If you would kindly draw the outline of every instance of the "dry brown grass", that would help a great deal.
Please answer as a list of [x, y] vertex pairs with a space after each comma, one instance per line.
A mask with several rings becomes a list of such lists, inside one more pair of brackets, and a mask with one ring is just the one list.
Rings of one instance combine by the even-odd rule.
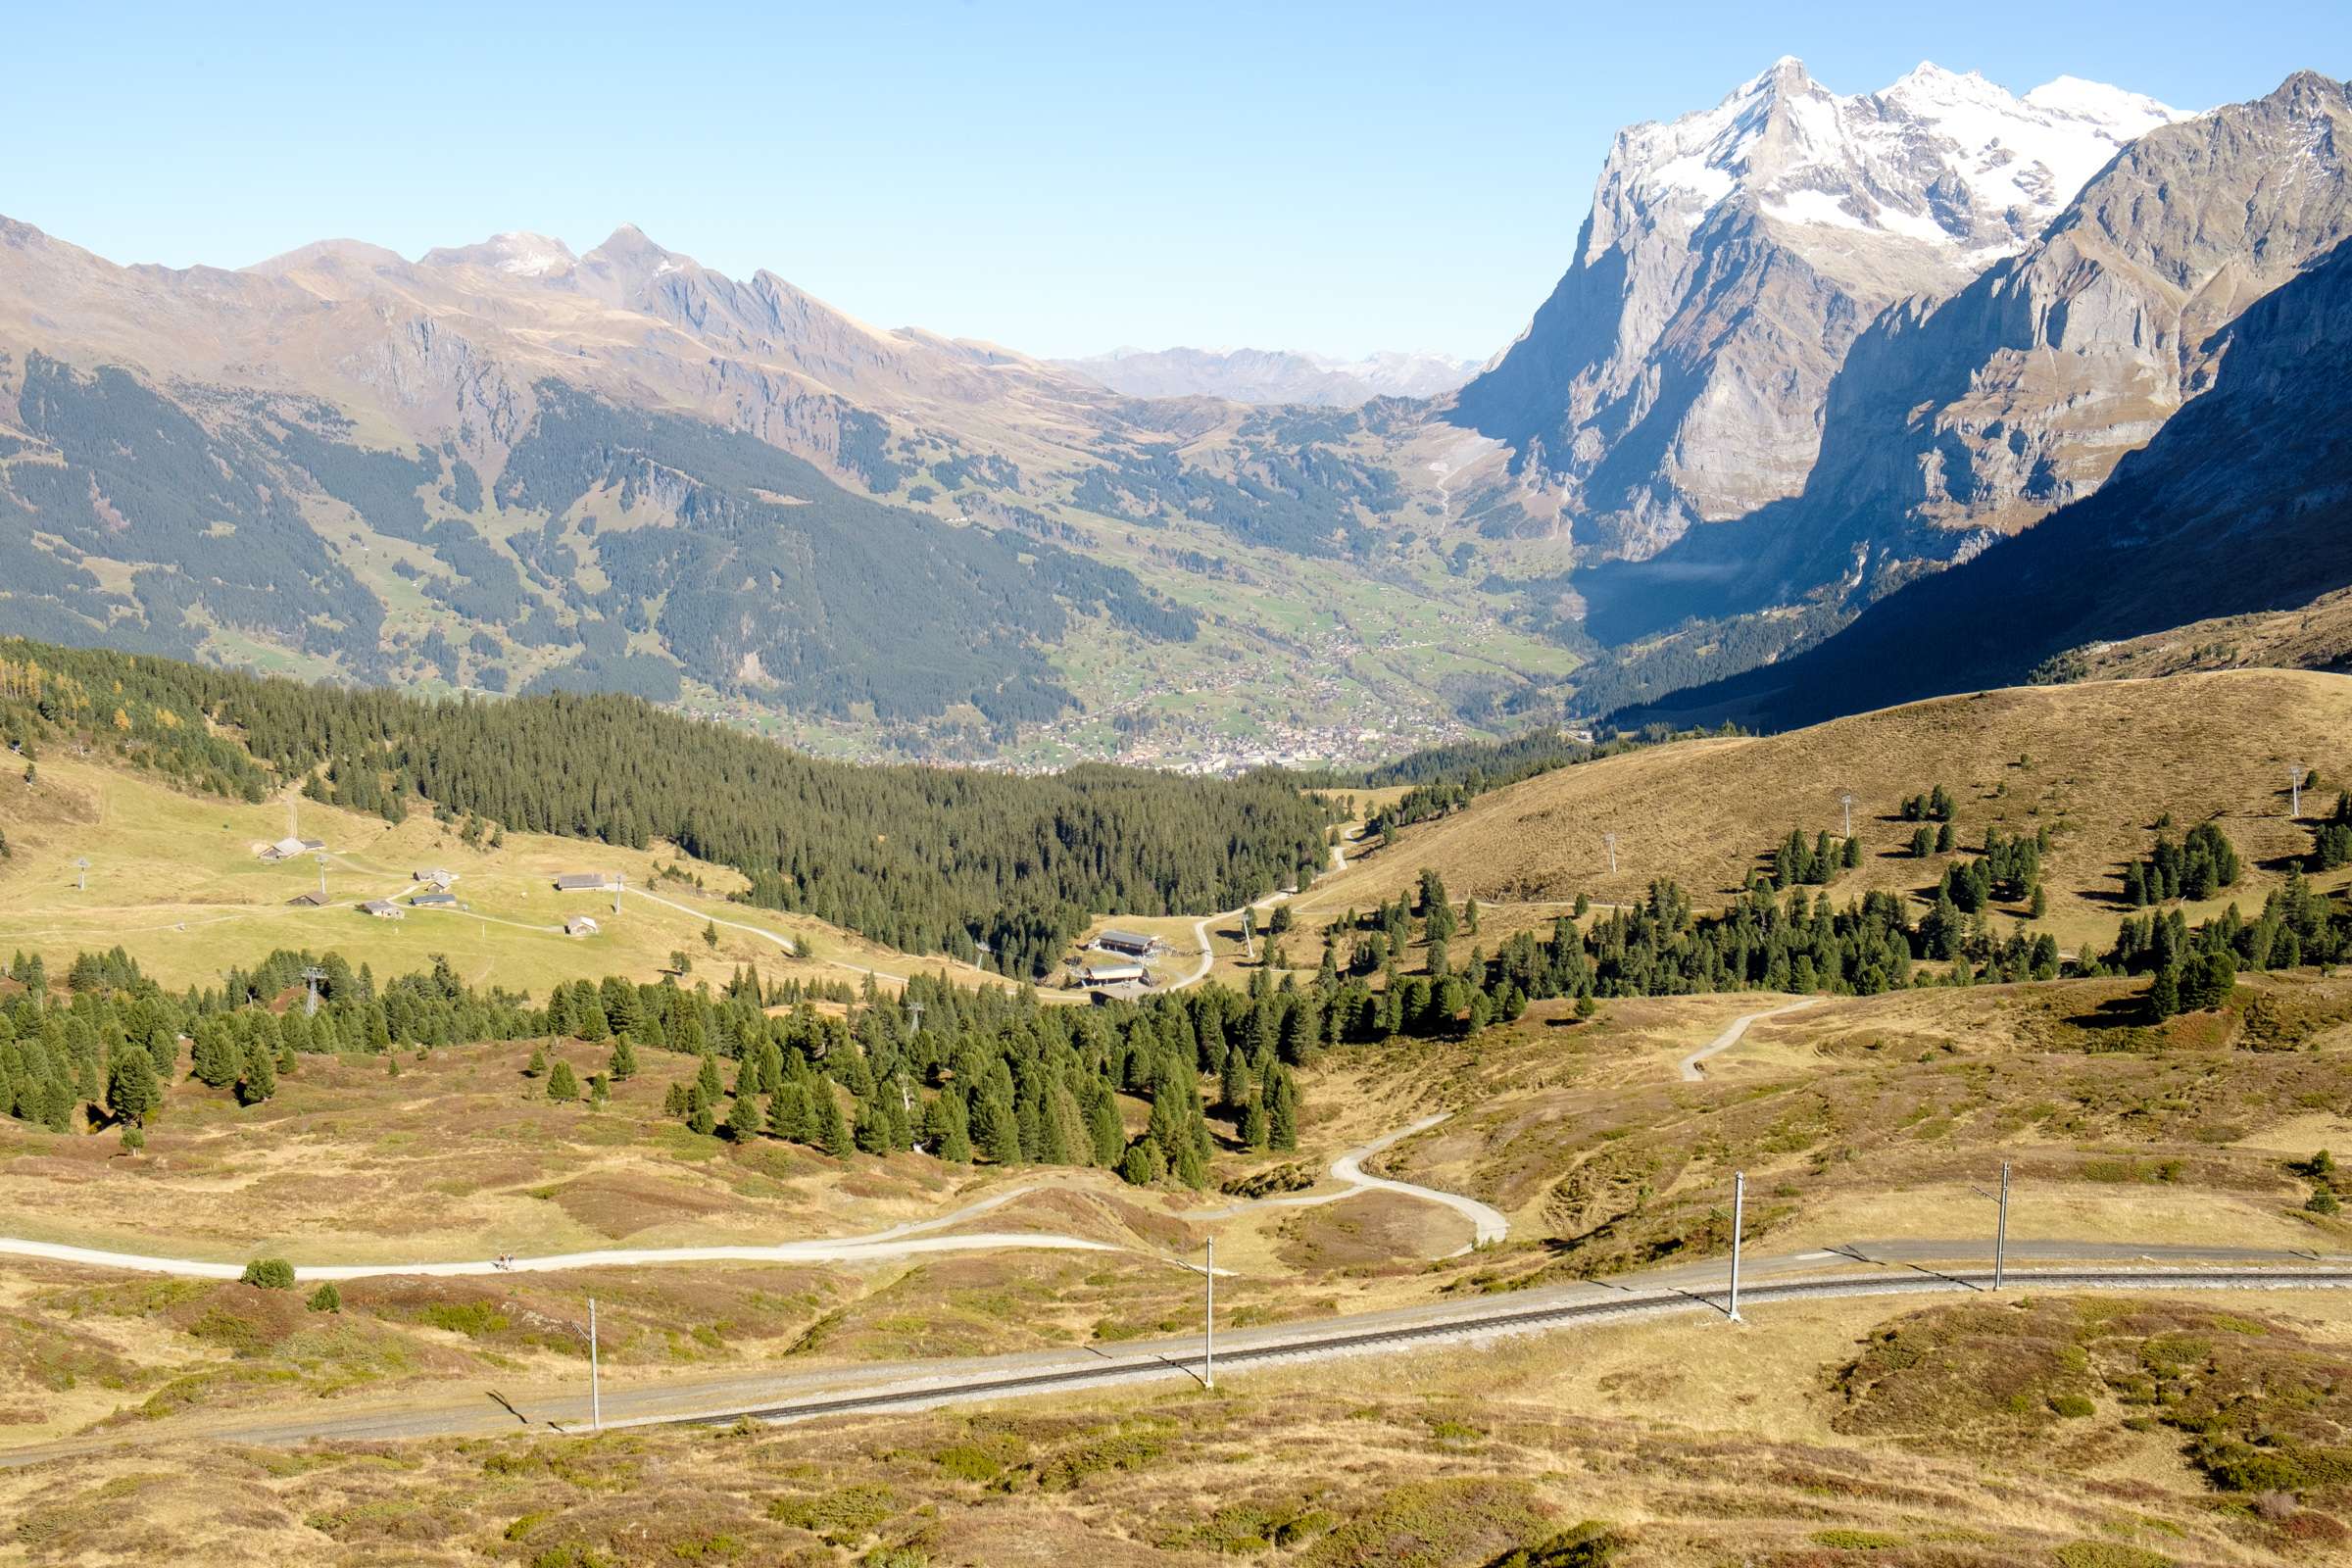
[[[2348, 1490], [2321, 1483], [2282, 1499], [2225, 1490], [2184, 1455], [2181, 1432], [2128, 1428], [2133, 1406], [2103, 1391], [2091, 1418], [2037, 1421], [2024, 1444], [1954, 1446], [1921, 1430], [1938, 1417], [1977, 1433], [2016, 1418], [1958, 1367], [1984, 1357], [2023, 1390], [2044, 1348], [2096, 1324], [2091, 1365], [2130, 1374], [2143, 1346], [2172, 1346], [2183, 1332], [2230, 1339], [2230, 1366], [2286, 1372], [2344, 1360], [2352, 1318], [2333, 1298], [2247, 1293], [2172, 1303], [2140, 1297], [1895, 1312], [1869, 1300], [1764, 1306], [1743, 1331], [1695, 1317], [1466, 1349], [1230, 1374], [1216, 1395], [1173, 1387], [795, 1429], [381, 1445], [314, 1444], [296, 1451], [191, 1442], [0, 1472], [0, 1508], [15, 1524], [6, 1550], [23, 1562], [332, 1560], [563, 1565], [678, 1562], [1183, 1565], [1234, 1559], [1332, 1567], [1608, 1562], [1622, 1568], [1870, 1563], [1965, 1568], [2017, 1564], [2313, 1564], [2341, 1549]], [[2314, 1434], [2352, 1415], [2342, 1382], [2319, 1394], [2274, 1378], [2238, 1414]], [[1870, 1366], [1869, 1399], [1899, 1416], [1883, 1435], [1855, 1418], [1855, 1366]], [[1567, 1555], [1581, 1521], [1607, 1550]], [[2052, 1385], [2076, 1374], [2051, 1355]]]
[[2325, 595], [2297, 609], [2208, 619], [2104, 646], [2085, 659], [2090, 675], [2099, 679], [2159, 677], [2187, 671], [2258, 666], [2341, 670], [2352, 664], [2352, 589]]
[[1512, 1216], [1510, 1244], [1454, 1267], [1457, 1284], [1489, 1289], [1713, 1255], [1729, 1248], [1727, 1200], [1734, 1170], [1749, 1175], [1748, 1243], [1774, 1252], [1864, 1240], [1971, 1238], [1986, 1231], [1989, 1211], [1974, 1191], [2008, 1161], [2016, 1173], [2013, 1239], [2343, 1248], [2352, 1230], [2302, 1209], [2309, 1185], [2287, 1167], [2321, 1148], [2352, 1146], [2352, 980], [2301, 975], [2250, 976], [2227, 1010], [2138, 1027], [2126, 981], [2084, 981], [1834, 999], [1757, 1025], [1696, 1084], [1680, 1081], [1676, 1063], [1731, 1015], [1771, 1005], [1773, 998], [1647, 999], [1607, 1004], [1598, 1019], [1577, 1025], [1553, 1003], [1471, 1045], [1396, 1045], [1364, 1061], [1367, 1083], [1412, 1086], [1457, 1110], [1448, 1121], [1387, 1154], [1391, 1174], [1479, 1196]]
[[[536, 1042], [522, 1040], [402, 1054], [395, 1078], [379, 1056], [301, 1055], [272, 1100], [252, 1107], [186, 1078], [170, 1085], [141, 1157], [123, 1158], [113, 1138], [55, 1134], [16, 1120], [0, 1120], [0, 1188], [15, 1235], [234, 1262], [273, 1248], [305, 1263], [413, 1261], [601, 1248], [761, 1241], [859, 1231], [940, 1213], [1004, 1178], [915, 1156], [833, 1160], [815, 1150], [770, 1141], [740, 1147], [694, 1135], [661, 1109], [669, 1083], [692, 1077], [697, 1058], [665, 1052], [641, 1052], [639, 1072], [602, 1109], [547, 1100], [544, 1081], [522, 1074]], [[581, 1078], [606, 1066], [605, 1051], [572, 1043], [560, 1049]]]
[[[2280, 861], [2309, 850], [2310, 829], [2286, 821], [2286, 766], [2297, 761], [2318, 767], [2327, 799], [2352, 776], [2352, 678], [2304, 671], [2245, 670], [2168, 679], [2014, 689], [1910, 705], [1767, 738], [1703, 740], [1669, 745], [1555, 771], [1489, 795], [1455, 816], [1419, 826], [1300, 898], [1301, 923], [1317, 928], [1348, 906], [1367, 907], [1411, 887], [1423, 866], [1439, 870], [1452, 895], [1523, 906], [1488, 911], [1497, 921], [1545, 922], [1562, 908], [1524, 908], [1525, 901], [1625, 902], [1642, 897], [1651, 878], [1678, 880], [1705, 909], [1735, 891], [1792, 827], [1810, 835], [1840, 827], [1838, 793], [1850, 789], [1865, 860], [1832, 887], [1839, 902], [1873, 888], [1932, 893], [1941, 862], [1911, 859], [1899, 803], [1941, 782], [1956, 796], [1961, 846], [1980, 844], [1988, 825], [2013, 835], [2049, 827], [2055, 844], [2044, 872], [2051, 900], [2047, 925], [2067, 948], [2113, 937], [2124, 864], [2147, 853], [2155, 822], [2169, 811], [2179, 830], [2217, 819], [2254, 868], [2245, 883], [2208, 906], [2190, 906], [2191, 921], [2234, 899], [2251, 911], [2281, 874]], [[1618, 834], [1618, 871], [1609, 873], [1603, 833]], [[1299, 943], [1294, 961], [1314, 962], [1314, 944]]]

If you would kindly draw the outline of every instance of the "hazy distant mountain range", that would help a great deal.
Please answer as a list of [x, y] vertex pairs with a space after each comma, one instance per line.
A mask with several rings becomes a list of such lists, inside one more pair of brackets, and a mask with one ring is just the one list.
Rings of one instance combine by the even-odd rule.
[[1157, 351], [1124, 348], [1103, 355], [1056, 362], [1113, 390], [1137, 397], [1206, 397], [1250, 404], [1303, 404], [1340, 408], [1355, 408], [1377, 397], [1424, 398], [1455, 390], [1477, 373], [1481, 362], [1433, 353], [1383, 352], [1348, 362], [1306, 353], [1256, 349], [1209, 350], [1178, 347]]
[[[428, 688], [614, 687], [919, 755], [1128, 756], [1230, 765], [1263, 756], [1331, 756], [1558, 712], [1738, 710], [1767, 720], [1847, 701], [1812, 690], [1927, 690], [2020, 675], [2073, 628], [2099, 638], [2344, 585], [2330, 531], [2352, 478], [2331, 367], [2295, 365], [2296, 345], [2341, 343], [2337, 249], [2352, 231], [2346, 85], [2302, 74], [2259, 100], [2189, 115], [2124, 90], [2064, 78], [2022, 94], [1926, 65], [1883, 91], [1839, 96], [1785, 59], [1706, 110], [1618, 135], [1567, 271], [1520, 337], [1484, 368], [1439, 356], [1169, 350], [1055, 364], [991, 344], [859, 322], [767, 271], [733, 280], [624, 227], [586, 253], [527, 232], [407, 258], [331, 240], [239, 270], [122, 267], [0, 219], [0, 629]], [[1788, 673], [1888, 661], [1909, 623], [1941, 627], [1893, 679], [1746, 683], [1667, 699], [1830, 640]], [[2033, 635], [1955, 645], [1956, 594], [2038, 604]], [[2114, 588], [2081, 604], [2019, 588], [2030, 564], [2037, 583], [2080, 570]]]

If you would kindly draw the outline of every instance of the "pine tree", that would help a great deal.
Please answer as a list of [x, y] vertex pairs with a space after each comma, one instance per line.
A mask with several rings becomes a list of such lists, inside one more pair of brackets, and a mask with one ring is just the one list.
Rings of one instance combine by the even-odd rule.
[[152, 1058], [144, 1049], [125, 1047], [115, 1053], [110, 1062], [106, 1098], [111, 1114], [120, 1122], [141, 1126], [159, 1105], [160, 1098]]
[[607, 1072], [614, 1082], [624, 1082], [635, 1076], [638, 1070], [638, 1063], [632, 1044], [625, 1037], [615, 1040], [610, 1055]]
[[1239, 1108], [1247, 1099], [1248, 1081], [1243, 1054], [1239, 1051], [1227, 1051], [1219, 1074], [1219, 1104], [1224, 1107]]
[[972, 1157], [972, 1147], [966, 1114], [961, 1097], [952, 1093], [943, 1093], [934, 1098], [926, 1114], [926, 1142], [935, 1157], [950, 1163], [969, 1163]]
[[249, 1105], [260, 1103], [273, 1097], [277, 1087], [274, 1065], [270, 1052], [256, 1045], [247, 1047], [243, 1073], [236, 1084], [236, 1093], [240, 1102]]
[[1115, 1097], [1107, 1085], [1102, 1085], [1098, 1092], [1088, 1112], [1089, 1130], [1095, 1164], [1105, 1167], [1115, 1166], [1120, 1158], [1125, 1142], [1125, 1133], [1118, 1111]]
[[875, 1154], [887, 1154], [891, 1149], [888, 1118], [881, 1104], [870, 1098], [858, 1102], [853, 1135], [854, 1147], [860, 1152]]
[[824, 1152], [836, 1158], [847, 1158], [853, 1148], [850, 1131], [831, 1085], [820, 1078], [814, 1086], [816, 1103], [814, 1108], [818, 1125], [817, 1144]]
[[706, 1136], [711, 1135], [717, 1128], [711, 1096], [699, 1081], [690, 1088], [687, 1124], [690, 1131]]
[[535, 1079], [544, 1076], [548, 1070], [547, 1058], [543, 1050], [535, 1045], [522, 1071], [523, 1077]]
[[766, 1116], [757, 1095], [749, 1093], [738, 1093], [731, 1102], [725, 1124], [725, 1134], [730, 1141], [739, 1144], [750, 1142], [760, 1134], [765, 1126]]
[[559, 1057], [555, 1062], [548, 1078], [547, 1096], [552, 1101], [568, 1102], [576, 1099], [579, 1093], [579, 1086], [574, 1072], [568, 1061]]
[[1264, 1151], [1268, 1146], [1271, 1134], [1271, 1122], [1263, 1102], [1252, 1101], [1244, 1114], [1242, 1125], [1242, 1140], [1251, 1151]]

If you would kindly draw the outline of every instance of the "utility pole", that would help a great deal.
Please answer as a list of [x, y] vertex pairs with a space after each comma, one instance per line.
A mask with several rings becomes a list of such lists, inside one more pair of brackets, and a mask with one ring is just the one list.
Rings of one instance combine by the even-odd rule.
[[1728, 1319], [1733, 1322], [1741, 1322], [1739, 1305], [1740, 1275], [1741, 1256], [1741, 1234], [1743, 1226], [1744, 1172], [1737, 1172], [1735, 1178], [1735, 1206], [1733, 1220], [1733, 1247], [1728, 1310]]
[[1609, 869], [1612, 875], [1617, 869], [1616, 850], [1618, 839], [1618, 835], [1612, 832], [1603, 835], [1608, 857]]
[[1204, 1281], [1205, 1285], [1204, 1339], [1204, 1383], [1208, 1391], [1214, 1391], [1213, 1335], [1214, 1290], [1213, 1236], [1205, 1241]]
[[307, 986], [306, 1016], [315, 1016], [318, 1004], [318, 983], [326, 977], [326, 971], [316, 965], [304, 967], [302, 974]]
[[1995, 1271], [1994, 1288], [1996, 1292], [2002, 1288], [2005, 1276], [2005, 1248], [2006, 1224], [2009, 1202], [2011, 1166], [2005, 1161], [2002, 1166], [1996, 1237]]
[[616, 876], [613, 885], [613, 914], [617, 916], [621, 912], [622, 893], [625, 888], [625, 877]]
[[326, 894], [326, 869], [328, 861], [328, 857], [323, 851], [315, 856], [319, 871], [319, 884], [318, 891], [322, 900]]
[[91, 863], [87, 856], [77, 858], [74, 863], [77, 870], [77, 891], [86, 892], [86, 872]]
[[2003, 1288], [2005, 1281], [2005, 1250], [2006, 1227], [2011, 1180], [2011, 1165], [2005, 1161], [2001, 1167], [2000, 1185], [1997, 1193], [1988, 1193], [1984, 1188], [1971, 1187], [1978, 1196], [1996, 1201], [1997, 1207], [1993, 1288], [1996, 1293]]
[[591, 1419], [592, 1431], [601, 1432], [601, 1370], [599, 1360], [597, 1322], [597, 1310], [595, 1298], [591, 1297], [588, 1301], [589, 1309], [589, 1345], [591, 1355]]
[[2300, 801], [2299, 794], [2301, 785], [2308, 776], [2308, 769], [2300, 764], [2289, 766], [2290, 788], [2290, 820], [2300, 817]]
[[1848, 839], [1852, 838], [1851, 819], [1851, 807], [1855, 799], [1850, 791], [1839, 793], [1838, 799], [1843, 811], [1843, 837]]

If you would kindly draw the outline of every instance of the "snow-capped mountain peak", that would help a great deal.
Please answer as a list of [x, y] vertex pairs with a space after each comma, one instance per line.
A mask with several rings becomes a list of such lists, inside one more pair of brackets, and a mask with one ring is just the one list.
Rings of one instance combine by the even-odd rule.
[[[1612, 243], [1621, 222], [1646, 219], [1694, 227], [1726, 200], [1743, 193], [1762, 216], [1781, 224], [1871, 232], [1952, 251], [1978, 265], [2025, 245], [2120, 148], [2156, 126], [2185, 117], [2153, 99], [2072, 77], [2061, 77], [2020, 98], [1976, 72], [1956, 73], [1927, 62], [1880, 92], [1838, 96], [1812, 79], [1799, 61], [1786, 56], [1710, 109], [1621, 132], [1596, 200], [1594, 248]], [[1640, 214], [1610, 212], [1612, 193], [1624, 196]]]
[[433, 249], [421, 259], [420, 266], [477, 266], [513, 276], [538, 278], [555, 276], [570, 271], [577, 260], [564, 241], [542, 234], [516, 229], [500, 233], [471, 246]]

